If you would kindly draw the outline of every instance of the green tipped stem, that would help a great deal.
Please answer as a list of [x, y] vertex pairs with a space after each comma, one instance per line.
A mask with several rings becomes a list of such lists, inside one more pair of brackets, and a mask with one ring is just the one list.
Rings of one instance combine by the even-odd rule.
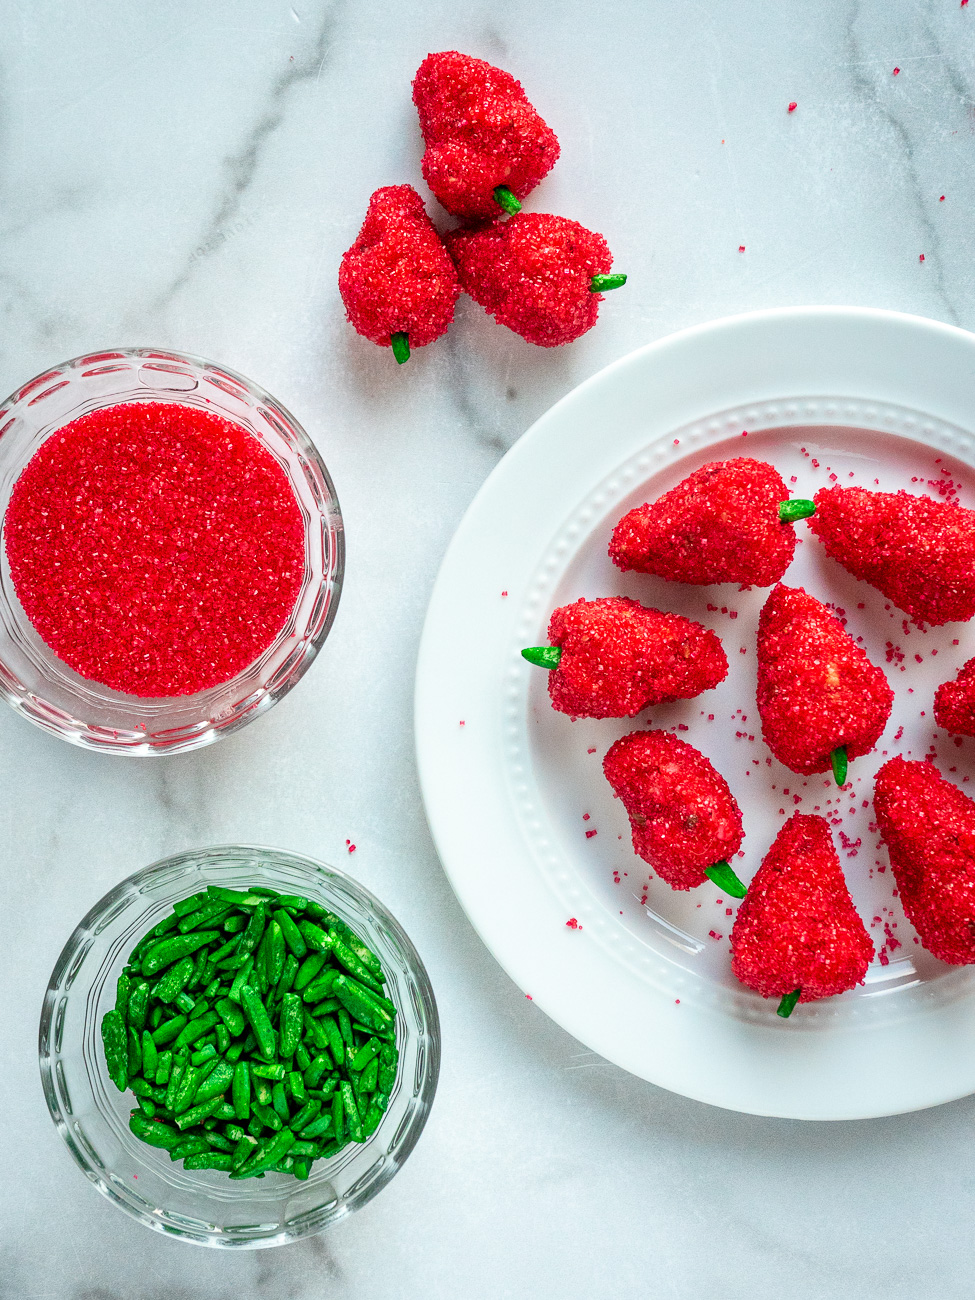
[[801, 995], [801, 988], [799, 988], [783, 996], [777, 1008], [776, 1014], [783, 1018], [789, 1018], [798, 1002]]
[[613, 274], [597, 275], [591, 278], [590, 291], [594, 293], [604, 293], [622, 287], [627, 282], [627, 276], [621, 273]]
[[742, 882], [727, 861], [721, 860], [706, 868], [705, 875], [724, 892], [735, 898], [744, 898], [748, 888]]
[[849, 763], [846, 745], [842, 745], [833, 750], [830, 757], [834, 779], [838, 787], [843, 787], [847, 781], [848, 767]]
[[493, 191], [493, 196], [496, 202], [507, 212], [512, 215], [516, 214], [521, 211], [522, 205], [510, 188], [504, 185], [499, 185]]
[[393, 354], [398, 364], [402, 364], [410, 358], [410, 348], [407, 332], [397, 332], [390, 335], [390, 342]]
[[792, 523], [804, 518], [810, 517], [815, 513], [816, 507], [812, 500], [796, 498], [781, 502], [779, 506], [779, 518], [782, 523]]
[[541, 646], [539, 647], [530, 647], [522, 649], [521, 654], [528, 662], [551, 671], [558, 667], [562, 654], [561, 646]]

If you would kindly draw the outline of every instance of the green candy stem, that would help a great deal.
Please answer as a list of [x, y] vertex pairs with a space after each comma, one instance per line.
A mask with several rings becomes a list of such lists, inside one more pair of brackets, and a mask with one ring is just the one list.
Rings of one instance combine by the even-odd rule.
[[620, 273], [593, 276], [590, 283], [590, 292], [595, 293], [607, 292], [623, 286], [627, 280], [627, 275]]
[[744, 898], [748, 888], [742, 882], [726, 860], [721, 860], [704, 869], [705, 875], [722, 890], [729, 895], [736, 898]]
[[832, 751], [830, 758], [835, 781], [838, 787], [842, 787], [847, 782], [848, 764], [848, 757], [846, 745], [841, 745]]
[[781, 502], [779, 506], [779, 518], [782, 523], [792, 523], [811, 516], [815, 513], [816, 507], [812, 500], [796, 498]]
[[555, 646], [528, 647], [521, 651], [522, 655], [528, 662], [551, 671], [558, 667], [562, 653], [561, 647]]
[[788, 1018], [792, 1013], [801, 995], [802, 990], [799, 988], [782, 997], [776, 1012], [777, 1015], [783, 1018]]
[[510, 188], [504, 185], [499, 185], [493, 191], [493, 196], [496, 202], [507, 212], [512, 215], [516, 214], [521, 211], [522, 205]]
[[408, 336], [407, 332], [396, 332], [390, 335], [390, 342], [393, 354], [398, 364], [402, 364], [410, 358], [410, 350]]

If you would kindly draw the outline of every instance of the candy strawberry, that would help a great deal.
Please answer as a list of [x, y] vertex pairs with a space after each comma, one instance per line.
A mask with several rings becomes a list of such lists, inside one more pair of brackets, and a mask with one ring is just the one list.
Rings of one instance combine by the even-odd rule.
[[383, 187], [371, 195], [367, 214], [357, 239], [343, 257], [339, 272], [339, 287], [349, 321], [359, 333], [380, 346], [391, 347], [398, 363], [408, 359], [411, 347], [425, 346], [443, 334], [450, 324], [460, 289], [454, 266], [424, 208], [421, 198], [410, 185]]
[[952, 964], [975, 964], [975, 803], [951, 782], [942, 777], [932, 763], [894, 757], [877, 774], [874, 797], [877, 822], [888, 851], [902, 905], [922, 944], [939, 959]]
[[801, 499], [789, 500], [786, 485], [772, 465], [752, 459], [740, 458], [704, 465], [656, 501], [633, 509], [617, 523], [609, 548], [610, 557], [620, 569], [649, 573], [674, 581], [703, 585], [732, 581], [747, 586], [767, 586], [779, 580], [792, 560], [796, 539], [791, 523], [812, 513], [813, 503]]
[[796, 813], [784, 824], [752, 880], [737, 915], [731, 934], [732, 970], [738, 980], [767, 998], [781, 998], [778, 1013], [788, 1017], [797, 1001], [807, 1002], [841, 993], [862, 982], [875, 950], [855, 909], [824, 817]]
[[456, 216], [490, 220], [502, 211], [519, 212], [522, 200], [550, 170], [561, 152], [555, 135], [529, 102], [519, 82], [508, 73], [484, 61], [453, 51], [429, 54], [419, 68], [413, 83], [413, 95], [426, 148], [422, 163], [423, 176], [442, 206]]
[[791, 770], [803, 774], [827, 771], [832, 765], [837, 784], [845, 784], [847, 760], [872, 751], [884, 728], [892, 708], [893, 694], [882, 670], [873, 663], [825, 606], [804, 591], [779, 585], [770, 594], [759, 617], [757, 702], [766, 743], [774, 755]]
[[624, 596], [577, 601], [554, 611], [547, 630], [552, 646], [527, 648], [521, 652], [528, 661], [551, 670], [547, 685], [553, 707], [575, 718], [632, 717], [650, 705], [693, 697], [717, 685], [728, 673], [727, 659], [717, 634], [686, 618], [650, 608]]
[[884, 493], [858, 488], [835, 487], [819, 491], [815, 498], [817, 513], [810, 527], [823, 543], [828, 554], [857, 578], [872, 584], [917, 623], [940, 625], [952, 621], [968, 621], [975, 613], [975, 511], [945, 502], [904, 492]]
[[596, 322], [603, 291], [622, 286], [626, 276], [609, 274], [613, 259], [605, 239], [574, 221], [548, 214], [522, 213], [509, 220], [473, 230], [449, 232], [444, 239], [456, 265], [462, 288], [501, 323], [538, 346], [553, 347], [568, 343], [586, 333]]
[[667, 732], [652, 730], [632, 732], [615, 742], [604, 759], [603, 771], [618, 798], [623, 802], [630, 819], [634, 852], [676, 891], [697, 887], [709, 876], [731, 896], [742, 897], [746, 891], [726, 860], [739, 850], [743, 836], [741, 812], [725, 780], [698, 750]]
[[954, 734], [975, 736], [975, 657], [965, 663], [953, 680], [941, 684], [936, 691], [934, 706], [934, 715], [937, 725]]

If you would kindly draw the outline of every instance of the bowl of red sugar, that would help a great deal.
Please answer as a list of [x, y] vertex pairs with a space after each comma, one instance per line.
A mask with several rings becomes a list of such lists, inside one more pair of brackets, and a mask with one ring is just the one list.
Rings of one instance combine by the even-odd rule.
[[0, 694], [33, 723], [75, 744], [105, 752], [144, 755], [180, 752], [213, 742], [265, 712], [301, 678], [328, 634], [338, 606], [344, 563], [344, 529], [334, 486], [317, 448], [292, 415], [259, 386], [226, 368], [195, 357], [157, 349], [118, 349], [81, 356], [33, 378], [0, 406]]

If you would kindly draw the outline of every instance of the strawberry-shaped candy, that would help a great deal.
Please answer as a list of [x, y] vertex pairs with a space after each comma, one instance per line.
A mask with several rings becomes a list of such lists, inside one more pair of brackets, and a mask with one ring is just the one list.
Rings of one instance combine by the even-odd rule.
[[927, 761], [908, 761], [898, 756], [885, 764], [877, 774], [874, 797], [877, 823], [886, 846], [903, 908], [924, 946], [938, 958], [952, 964], [975, 964], [975, 803]]
[[557, 138], [529, 102], [519, 82], [508, 73], [484, 61], [453, 51], [429, 54], [419, 68], [413, 83], [413, 95], [426, 148], [422, 163], [423, 176], [442, 206], [456, 216], [490, 220], [505, 210], [518, 213], [522, 200], [551, 169], [560, 154]]
[[872, 751], [890, 715], [894, 695], [881, 668], [875, 666], [827, 608], [803, 590], [779, 585], [770, 594], [759, 617], [757, 701], [765, 742], [777, 759], [796, 773], [807, 774], [832, 770], [838, 786], [845, 784], [848, 761]]
[[854, 576], [871, 584], [919, 624], [941, 625], [951, 621], [968, 621], [975, 613], [975, 511], [950, 503], [901, 491], [889, 494], [858, 488], [835, 487], [819, 491], [815, 496], [816, 514], [811, 526], [829, 554]]
[[550, 670], [548, 688], [553, 707], [575, 718], [632, 717], [648, 706], [695, 696], [717, 685], [727, 675], [728, 663], [719, 638], [713, 631], [681, 616], [646, 607], [627, 597], [580, 599], [553, 612], [548, 629], [551, 646], [526, 648], [521, 654], [531, 662]]
[[339, 289], [350, 323], [361, 334], [378, 345], [391, 348], [398, 363], [408, 359], [411, 347], [425, 346], [443, 334], [451, 323], [460, 288], [452, 261], [426, 213], [421, 198], [410, 185], [383, 187], [372, 194], [365, 220], [354, 245], [344, 254], [339, 271]]
[[732, 971], [739, 980], [766, 998], [781, 998], [777, 1013], [787, 1018], [798, 1001], [807, 1002], [844, 992], [862, 982], [875, 951], [863, 923], [855, 909], [824, 817], [795, 813], [783, 826], [750, 884], [731, 933]]
[[456, 266], [462, 288], [502, 324], [538, 346], [555, 347], [575, 340], [595, 325], [603, 291], [620, 287], [627, 277], [609, 274], [613, 258], [604, 237], [571, 220], [547, 214], [525, 213], [480, 229], [451, 231], [444, 238]]
[[937, 725], [954, 734], [975, 736], [975, 657], [965, 663], [954, 679], [941, 684], [936, 691], [934, 706], [934, 715]]
[[701, 585], [734, 582], [747, 586], [767, 586], [779, 581], [792, 559], [796, 542], [792, 523], [813, 513], [813, 503], [802, 499], [789, 500], [785, 482], [771, 464], [747, 458], [705, 464], [657, 500], [633, 509], [617, 523], [609, 548], [610, 557], [619, 568], [653, 574], [670, 580]]
[[617, 797], [622, 800], [630, 819], [634, 852], [648, 863], [656, 874], [676, 890], [687, 890], [702, 884], [707, 876], [729, 895], [741, 898], [746, 891], [727, 861], [738, 851], [743, 837], [741, 812], [725, 780], [701, 752], [666, 731], [636, 731], [615, 742], [604, 759], [603, 770]]

